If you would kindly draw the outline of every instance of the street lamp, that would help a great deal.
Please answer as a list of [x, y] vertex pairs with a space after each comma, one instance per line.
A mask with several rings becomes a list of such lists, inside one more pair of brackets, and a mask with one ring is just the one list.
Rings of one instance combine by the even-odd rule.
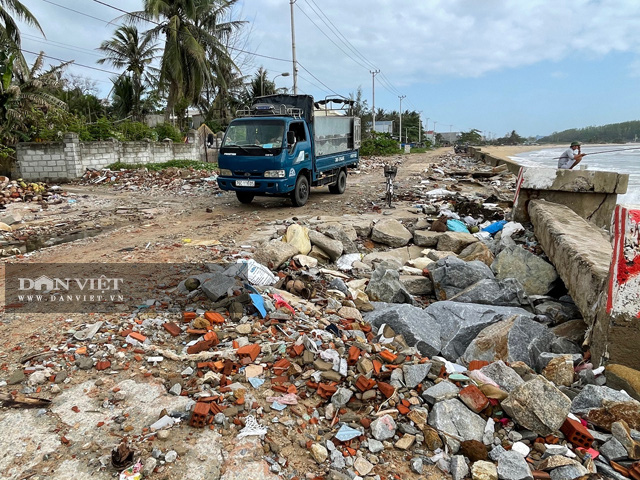
[[[279, 77], [280, 76], [286, 77], [290, 75], [290, 73], [288, 72], [284, 72], [282, 73], [277, 75], [272, 79], [271, 83], [273, 83], [275, 88], [275, 79]], [[261, 82], [261, 96], [264, 96], [264, 82]]]

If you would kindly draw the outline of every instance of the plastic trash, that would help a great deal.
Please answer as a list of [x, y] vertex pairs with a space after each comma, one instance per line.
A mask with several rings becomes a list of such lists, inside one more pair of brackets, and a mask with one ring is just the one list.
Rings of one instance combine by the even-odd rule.
[[257, 389], [265, 383], [265, 380], [260, 378], [255, 377], [252, 377], [248, 378], [249, 383], [251, 384], [253, 388]]
[[165, 415], [162, 417], [150, 426], [150, 430], [154, 431], [169, 427], [177, 423], [177, 420], [167, 415]]
[[276, 308], [284, 307], [288, 309], [291, 313], [295, 315], [295, 310], [278, 294], [273, 294], [273, 298], [276, 302]]
[[491, 234], [494, 234], [502, 230], [504, 226], [507, 222], [505, 220], [502, 220], [494, 222], [487, 227], [483, 228], [482, 231], [487, 232]]
[[352, 428], [345, 424], [344, 423], [336, 434], [335, 438], [342, 442], [348, 441], [353, 439], [363, 434], [360, 430]]
[[139, 461], [133, 465], [122, 471], [119, 475], [119, 480], [140, 480], [142, 477], [142, 470], [143, 466], [141, 462]]
[[247, 436], [264, 436], [267, 432], [267, 428], [259, 424], [255, 419], [254, 415], [250, 415], [246, 417], [245, 426], [240, 432], [237, 436], [238, 439], [243, 438]]
[[276, 283], [278, 279], [268, 268], [252, 259], [246, 260], [238, 260], [238, 263], [247, 263], [247, 275], [248, 279], [251, 284], [261, 286], [272, 285]]
[[524, 231], [524, 227], [519, 223], [515, 222], [509, 222], [504, 225], [504, 226], [502, 230], [502, 238], [509, 237], [510, 237], [514, 234], [521, 231]]
[[449, 231], [457, 232], [470, 233], [464, 222], [454, 219], [451, 219], [447, 220], [447, 227]]
[[262, 318], [265, 318], [267, 314], [265, 307], [264, 300], [261, 295], [253, 293], [254, 294], [250, 294], [250, 297], [252, 301], [253, 306], [257, 309], [260, 314]]
[[309, 233], [308, 228], [302, 226], [297, 224], [291, 224], [287, 229], [286, 233], [283, 238], [283, 241], [292, 245], [296, 247], [300, 254], [307, 255], [311, 250], [311, 245], [309, 237]]
[[352, 270], [354, 262], [361, 259], [361, 253], [353, 253], [344, 255], [343, 255], [337, 259], [336, 264], [339, 270], [344, 271], [348, 271]]

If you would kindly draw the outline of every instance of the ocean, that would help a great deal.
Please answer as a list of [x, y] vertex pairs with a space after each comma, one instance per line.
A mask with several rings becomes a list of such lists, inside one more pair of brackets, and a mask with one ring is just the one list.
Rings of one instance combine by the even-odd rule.
[[[598, 146], [582, 145], [581, 152], [587, 154], [575, 169], [585, 168], [589, 170], [599, 170], [630, 174], [627, 194], [618, 196], [618, 203], [640, 205], [640, 144], [624, 144], [622, 145], [602, 145]], [[521, 153], [511, 158], [522, 165], [535, 166], [557, 167], [558, 158], [567, 147], [559, 147]], [[608, 152], [591, 156], [590, 153], [604, 152]], [[614, 152], [609, 152], [611, 150], [619, 150]]]

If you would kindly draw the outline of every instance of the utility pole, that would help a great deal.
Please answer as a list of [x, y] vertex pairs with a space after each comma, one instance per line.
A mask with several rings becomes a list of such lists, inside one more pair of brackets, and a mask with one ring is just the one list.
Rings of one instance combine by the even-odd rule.
[[294, 4], [296, 0], [290, 0], [291, 22], [291, 28], [292, 50], [293, 76], [293, 91], [294, 95], [298, 95], [297, 84], [297, 75], [298, 71], [296, 58], [295, 41], [294, 13]]
[[375, 77], [380, 71], [381, 70], [377, 69], [369, 72], [372, 74], [372, 131], [375, 132], [375, 119], [376, 115], [375, 106]]
[[428, 137], [428, 123], [430, 119], [431, 118], [427, 117], [425, 128], [425, 129], [427, 133], [427, 139]]
[[437, 122], [435, 120], [434, 123], [434, 130], [433, 128], [434, 136], [434, 146], [435, 146], [437, 142], [436, 137], [436, 126]]
[[450, 124], [449, 127], [450, 125], [450, 132], [449, 141], [452, 143], [454, 143], [452, 139], [452, 126], [454, 126]]
[[418, 127], [419, 137], [418, 143], [421, 143], [421, 133], [422, 129], [421, 120], [421, 115], [422, 111], [419, 111], [418, 113], [419, 119], [419, 123]]
[[398, 96], [399, 100], [400, 99], [399, 121], [399, 139], [401, 145], [402, 143], [402, 137], [401, 133], [402, 129], [402, 101], [405, 97], [406, 99], [406, 95]]

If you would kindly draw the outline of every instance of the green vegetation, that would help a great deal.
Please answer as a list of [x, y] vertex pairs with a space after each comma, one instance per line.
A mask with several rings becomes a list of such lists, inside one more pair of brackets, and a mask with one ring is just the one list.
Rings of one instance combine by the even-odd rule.
[[107, 166], [110, 170], [131, 169], [146, 169], [150, 171], [161, 171], [170, 168], [187, 168], [195, 170], [203, 170], [208, 171], [217, 169], [217, 163], [207, 163], [191, 160], [171, 160], [163, 163], [135, 164], [130, 164], [119, 162], [114, 163]]
[[586, 143], [618, 143], [637, 142], [640, 135], [640, 121], [629, 121], [620, 123], [603, 125], [604, 126], [592, 126], [579, 129], [572, 129], [556, 132], [546, 137], [539, 139], [539, 143], [551, 143], [568, 144], [573, 141], [578, 141]]
[[396, 154], [400, 153], [400, 149], [398, 147], [398, 141], [393, 139], [388, 133], [377, 133], [373, 132], [369, 138], [364, 138], [361, 145], [360, 154], [364, 156], [379, 155], [383, 156]]

